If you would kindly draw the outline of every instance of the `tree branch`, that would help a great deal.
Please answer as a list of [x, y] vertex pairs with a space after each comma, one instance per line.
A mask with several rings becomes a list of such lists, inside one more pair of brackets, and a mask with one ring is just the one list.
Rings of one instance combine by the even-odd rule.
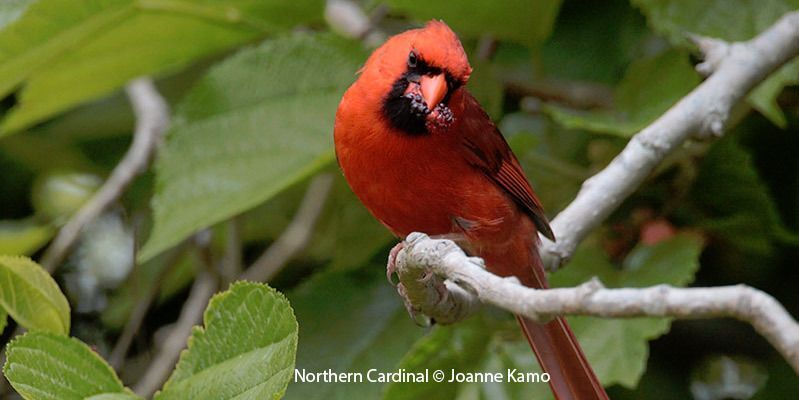
[[749, 41], [729, 44], [716, 39], [694, 38], [698, 46], [704, 53], [706, 61], [698, 66], [701, 73], [712, 75], [650, 125], [634, 136], [620, 154], [614, 158], [606, 168], [584, 182], [575, 200], [553, 220], [551, 225], [557, 239], [556, 244], [542, 237], [541, 255], [546, 267], [556, 269], [569, 260], [577, 246], [588, 234], [611, 214], [642, 182], [661, 161], [691, 137], [705, 138], [722, 136], [732, 110], [751, 90], [784, 64], [799, 54], [799, 12], [792, 12], [785, 15], [771, 27]]
[[41, 259], [41, 265], [51, 273], [55, 270], [80, 236], [83, 229], [121, 196], [124, 191], [139, 174], [146, 170], [152, 155], [169, 123], [169, 109], [167, 103], [158, 92], [153, 82], [148, 78], [139, 78], [126, 85], [126, 91], [136, 116], [136, 125], [132, 143], [128, 151], [99, 190], [77, 211], [60, 231]]
[[[684, 319], [731, 317], [749, 324], [778, 350], [794, 369], [799, 374], [799, 325], [779, 302], [765, 292], [743, 285], [708, 288], [677, 288], [665, 285], [643, 288], [606, 289], [597, 278], [574, 288], [534, 289], [523, 286], [514, 278], [503, 278], [486, 271], [481, 259], [467, 256], [453, 241], [433, 239], [422, 233], [413, 233], [406, 238], [403, 249], [396, 254], [395, 265], [405, 295], [414, 303], [415, 311], [420, 311], [441, 323], [452, 323], [474, 312], [481, 301], [544, 323], [556, 315], [583, 315], [612, 318], [651, 317], [670, 317]], [[448, 290], [442, 291], [443, 284]]]

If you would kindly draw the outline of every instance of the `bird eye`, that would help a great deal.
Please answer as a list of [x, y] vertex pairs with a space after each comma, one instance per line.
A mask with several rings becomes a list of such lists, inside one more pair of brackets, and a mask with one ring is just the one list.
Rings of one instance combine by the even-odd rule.
[[407, 62], [409, 67], [414, 68], [417, 66], [418, 57], [415, 51], [412, 50], [409, 54], [408, 56], [408, 60]]

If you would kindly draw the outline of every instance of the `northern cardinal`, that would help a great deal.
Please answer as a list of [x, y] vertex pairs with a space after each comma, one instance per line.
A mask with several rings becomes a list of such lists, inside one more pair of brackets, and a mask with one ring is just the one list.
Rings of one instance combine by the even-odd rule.
[[[457, 35], [443, 22], [434, 20], [422, 27], [393, 36], [368, 58], [357, 80], [345, 93], [336, 113], [334, 139], [338, 162], [352, 190], [375, 217], [397, 236], [404, 237], [414, 231], [453, 238], [471, 254], [483, 258], [489, 271], [502, 276], [515, 276], [526, 286], [540, 288], [548, 287], [543, 266], [538, 254], [538, 232], [554, 240], [547, 218], [518, 161], [500, 132], [465, 86], [472, 70]], [[562, 317], [543, 324], [516, 316], [543, 369], [551, 375], [550, 385], [557, 399], [607, 399], [607, 395], [593, 372], [571, 330]]]

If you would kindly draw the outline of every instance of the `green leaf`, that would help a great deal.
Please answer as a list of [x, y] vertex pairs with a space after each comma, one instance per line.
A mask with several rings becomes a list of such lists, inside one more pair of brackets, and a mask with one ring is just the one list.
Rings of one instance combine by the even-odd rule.
[[256, 399], [277, 398], [282, 395], [292, 376], [297, 346], [297, 322], [288, 301], [282, 294], [263, 284], [247, 282], [236, 282], [228, 291], [214, 296], [205, 312], [204, 319], [205, 329], [196, 327], [188, 343], [188, 349], [182, 353], [177, 366], [156, 399], [211, 399], [218, 400], [238, 398]]
[[299, 181], [332, 162], [332, 129], [336, 107], [342, 94], [354, 78], [354, 74], [365, 55], [359, 44], [325, 35], [299, 34], [265, 42], [257, 47], [244, 50], [214, 67], [178, 107], [173, 127], [168, 135], [166, 147], [160, 152], [156, 167], [157, 181], [153, 202], [154, 228], [140, 255], [140, 260], [146, 260], [196, 231], [258, 205], [292, 184]]
[[630, 137], [648, 125], [689, 92], [699, 83], [699, 78], [690, 64], [686, 53], [674, 50], [669, 50], [655, 57], [636, 61], [627, 70], [624, 77], [617, 87], [615, 95], [616, 103], [613, 111], [579, 111], [552, 104], [545, 105], [544, 110], [557, 122], [569, 129], [583, 129], [593, 132], [612, 134], [624, 137]]
[[11, 255], [29, 255], [43, 246], [53, 237], [55, 230], [51, 225], [38, 223], [32, 219], [25, 219], [23, 220], [0, 220], [0, 254]]
[[771, 254], [776, 243], [799, 244], [799, 235], [788, 230], [782, 221], [776, 204], [772, 197], [768, 188], [758, 174], [750, 154], [731, 136], [716, 143], [705, 156], [692, 190], [691, 197], [703, 215], [699, 222], [699, 226], [722, 238], [729, 243], [734, 250], [758, 257], [762, 257]]
[[233, 0], [221, 4], [205, 0], [116, 0], [85, 2], [66, 0], [41, 0], [31, 5], [23, 16], [0, 33], [0, 97], [24, 83], [18, 105], [2, 124], [2, 132], [7, 133], [18, 130], [77, 104], [113, 91], [137, 76], [176, 70], [201, 57], [221, 51], [265, 35], [282, 31], [298, 24], [321, 19], [323, 4], [322, 0], [312, 0], [300, 2]]
[[364, 382], [330, 384], [302, 382], [295, 379], [286, 394], [286, 399], [312, 400], [317, 399], [381, 399], [383, 384], [366, 382], [366, 375], [371, 368], [384, 373], [393, 371], [401, 358], [413, 344], [425, 332], [411, 321], [394, 289], [385, 279], [384, 266], [372, 265], [370, 269], [356, 272], [332, 272], [315, 276], [289, 295], [296, 311], [301, 329], [296, 369], [310, 373], [326, 371], [363, 373]]
[[562, 0], [505, 0], [501, 5], [489, 0], [441, 1], [409, 0], [387, 0], [388, 5], [397, 11], [406, 13], [419, 20], [426, 21], [434, 18], [444, 20], [461, 37], [477, 38], [486, 35], [490, 35], [498, 39], [509, 39], [531, 45], [539, 44], [547, 38], [551, 32]]
[[9, 256], [0, 255], [0, 305], [21, 325], [30, 330], [68, 334], [70, 326], [70, 307], [65, 297], [52, 277], [37, 264], [27, 257]]
[[[634, 0], [633, 3], [640, 8], [647, 17], [650, 25], [658, 32], [665, 35], [672, 43], [689, 47], [687, 33], [723, 39], [729, 41], [742, 41], [750, 39], [770, 26], [781, 16], [790, 11], [799, 9], [799, 0], [764, 0], [755, 2], [748, 0], [708, 0], [704, 1], [684, 0]], [[759, 86], [749, 95], [749, 103], [781, 128], [786, 126], [785, 116], [776, 103], [776, 97], [785, 85], [799, 83], [799, 62], [792, 62], [785, 66]]]
[[418, 341], [399, 364], [398, 369], [408, 372], [420, 373], [429, 372], [428, 377], [420, 382], [394, 382], [387, 384], [384, 399], [389, 400], [431, 398], [438, 399], [448, 399], [455, 398], [461, 385], [445, 382], [436, 382], [430, 374], [438, 370], [444, 371], [447, 380], [451, 370], [458, 372], [465, 373], [478, 370], [481, 361], [486, 355], [492, 331], [486, 324], [482, 316], [477, 316], [454, 326], [437, 326], [432, 333]]
[[87, 399], [120, 400], [141, 399], [125, 388], [110, 366], [94, 351], [77, 339], [51, 333], [39, 332], [30, 332], [13, 340], [7, 347], [7, 359], [3, 370], [6, 377], [17, 392], [27, 400], [82, 400]]
[[[702, 248], [702, 240], [694, 235], [681, 234], [651, 246], [639, 245], [629, 253], [620, 269], [611, 264], [603, 251], [589, 243], [581, 246], [568, 267], [554, 274], [551, 280], [553, 286], [575, 286], [596, 275], [607, 287], [640, 287], [664, 284], [683, 286], [691, 282], [699, 266], [699, 258]], [[589, 361], [604, 385], [617, 384], [630, 388], [635, 387], [645, 370], [648, 356], [648, 341], [668, 332], [671, 320], [667, 318], [605, 319], [589, 317], [568, 317], [569, 322]]]

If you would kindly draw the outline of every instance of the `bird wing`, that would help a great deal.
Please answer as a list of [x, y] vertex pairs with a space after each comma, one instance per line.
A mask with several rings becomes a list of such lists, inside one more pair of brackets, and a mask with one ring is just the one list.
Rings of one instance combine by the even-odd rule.
[[466, 91], [462, 127], [462, 137], [467, 161], [475, 167], [481, 170], [512, 197], [531, 218], [539, 232], [550, 240], [555, 240], [554, 236], [542, 206], [535, 194], [522, 169], [519, 162], [500, 132], [473, 96]]

